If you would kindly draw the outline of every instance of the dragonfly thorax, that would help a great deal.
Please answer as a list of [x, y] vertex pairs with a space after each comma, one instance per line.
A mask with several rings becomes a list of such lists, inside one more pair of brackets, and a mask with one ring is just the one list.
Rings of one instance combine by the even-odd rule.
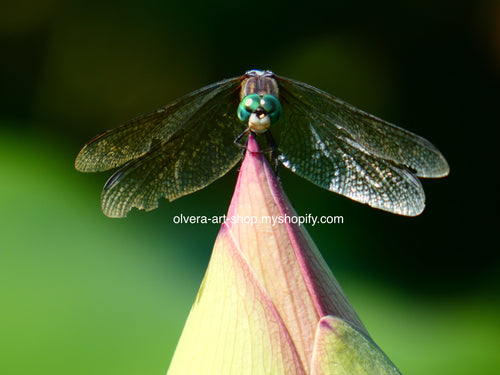
[[251, 94], [257, 94], [260, 96], [268, 95], [272, 95], [277, 98], [279, 98], [279, 92], [278, 85], [275, 79], [273, 78], [274, 74], [270, 71], [251, 70], [246, 73], [247, 78], [244, 79], [241, 86], [240, 96], [240, 100], [242, 100], [246, 97]]

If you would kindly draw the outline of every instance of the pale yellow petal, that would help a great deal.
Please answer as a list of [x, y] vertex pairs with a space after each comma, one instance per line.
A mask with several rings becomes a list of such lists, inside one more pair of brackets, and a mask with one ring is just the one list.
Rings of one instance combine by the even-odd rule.
[[240, 374], [265, 375], [272, 374], [301, 375], [305, 373], [293, 343], [268, 294], [252, 270], [235, 242], [230, 230], [224, 225], [217, 239], [209, 266], [198, 295], [190, 313], [167, 374], [172, 375], [211, 375]]

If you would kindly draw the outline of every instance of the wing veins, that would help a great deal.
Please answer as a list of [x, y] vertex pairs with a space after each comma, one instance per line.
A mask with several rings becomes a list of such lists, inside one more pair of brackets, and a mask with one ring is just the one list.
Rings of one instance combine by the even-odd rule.
[[[289, 102], [297, 103], [301, 106], [306, 107], [308, 112], [315, 113], [327, 124], [332, 125], [336, 128], [345, 130], [353, 140], [374, 155], [414, 170], [419, 177], [442, 177], [448, 174], [449, 170], [448, 164], [440, 152], [427, 140], [415, 134], [358, 109], [351, 105], [325, 92], [304, 83], [277, 76], [280, 84], [281, 97]], [[315, 110], [320, 106], [322, 113]]]
[[[355, 147], [356, 141], [346, 142], [346, 138], [350, 134], [345, 134], [334, 127], [327, 127], [312, 119], [306, 106], [295, 106], [293, 112], [286, 123], [281, 142], [281, 153], [280, 158], [283, 164], [294, 172], [324, 188], [377, 208], [404, 215], [415, 216], [422, 212], [424, 206], [425, 196], [421, 185], [417, 178], [408, 171], [406, 167], [399, 165], [392, 161], [378, 158], [362, 147]], [[302, 160], [311, 160], [305, 165]], [[306, 153], [310, 148], [311, 154]]]
[[116, 128], [103, 133], [97, 136], [83, 147], [76, 159], [75, 164], [76, 169], [85, 172], [103, 171], [120, 166], [133, 159], [143, 156], [157, 144], [168, 140], [185, 126], [196, 113], [215, 97], [224, 93], [231, 95], [241, 82], [242, 77], [235, 77], [207, 86], [191, 93], [157, 110], [128, 121]]
[[238, 93], [234, 90], [225, 90], [206, 101], [203, 106], [197, 109], [196, 116], [190, 116], [171, 138], [158, 143], [143, 155], [126, 163], [117, 173], [121, 173], [118, 179], [107, 191], [103, 191], [101, 200], [104, 213], [112, 217], [125, 217], [132, 207], [148, 210], [152, 210], [158, 206], [158, 200], [162, 197], [173, 200], [202, 188], [223, 175], [236, 164], [240, 157], [240, 151], [233, 144], [235, 138], [245, 124], [239, 122], [236, 116], [237, 98]]

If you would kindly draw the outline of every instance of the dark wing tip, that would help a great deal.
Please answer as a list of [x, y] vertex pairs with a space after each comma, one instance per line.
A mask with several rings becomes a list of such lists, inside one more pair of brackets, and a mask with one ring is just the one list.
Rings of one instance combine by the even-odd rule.
[[[446, 177], [450, 173], [450, 169], [449, 165], [447, 161], [441, 152], [433, 145], [430, 142], [426, 141], [427, 145], [426, 144], [425, 157], [420, 163], [421, 166], [426, 166], [423, 168], [419, 168], [416, 172], [417, 177], [429, 178], [439, 178]], [[409, 166], [410, 169], [413, 166]]]
[[109, 133], [109, 131], [100, 134], [96, 136], [88, 142], [83, 147], [78, 154], [75, 160], [75, 170], [82, 172], [96, 172], [108, 169], [112, 168], [103, 168], [99, 164], [99, 160], [96, 156], [96, 146], [99, 142], [98, 141]]
[[97, 171], [95, 168], [95, 163], [90, 162], [86, 148], [88, 146], [84, 146], [77, 156], [74, 163], [75, 167], [76, 170], [80, 172], [93, 172]]
[[[107, 138], [103, 138], [103, 135], [107, 135], [109, 133], [107, 132], [100, 135], [89, 142], [81, 149], [75, 160], [75, 169], [81, 172], [97, 172], [106, 171], [120, 166], [131, 160], [140, 156], [145, 152], [142, 150], [125, 153], [126, 148], [116, 145]], [[149, 150], [149, 143], [145, 149]]]
[[448, 176], [450, 172], [450, 168], [448, 163], [444, 156], [440, 153], [439, 154], [439, 158], [440, 156], [439, 162], [436, 166], [434, 178], [439, 178]]
[[75, 160], [75, 168], [77, 171], [86, 173], [93, 172], [99, 172], [108, 170], [120, 165], [121, 164], [112, 163], [108, 161], [107, 162], [104, 158], [100, 158], [85, 146], [80, 152], [77, 156]]

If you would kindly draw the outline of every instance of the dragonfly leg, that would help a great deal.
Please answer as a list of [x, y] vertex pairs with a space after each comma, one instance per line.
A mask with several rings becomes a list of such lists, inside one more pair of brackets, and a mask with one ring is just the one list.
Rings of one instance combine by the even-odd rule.
[[250, 132], [250, 130], [248, 127], [245, 131], [238, 135], [236, 139], [234, 140], [234, 144], [239, 147], [246, 149], [246, 144], [242, 144], [241, 145], [240, 140]]
[[[268, 144], [269, 148], [259, 152], [264, 153], [269, 153], [270, 157], [276, 176], [278, 176], [278, 167], [279, 163], [278, 162], [277, 151], [278, 147], [276, 142], [270, 131], [266, 131], [265, 133], [266, 140]], [[234, 141], [235, 145], [243, 149], [242, 154], [242, 158], [244, 158], [245, 154], [247, 148], [245, 144], [240, 143], [240, 140], [245, 136], [250, 133], [250, 129], [247, 129], [239, 135], [237, 137]]]
[[242, 148], [242, 159], [244, 158], [246, 150], [247, 149], [246, 144], [242, 144], [241, 145], [240, 140], [251, 131], [250, 130], [249, 128], [243, 132], [237, 136], [238, 137], [234, 140], [234, 144], [239, 147]]
[[277, 152], [278, 147], [276, 142], [270, 131], [266, 131], [265, 134], [266, 139], [269, 146], [269, 149], [265, 152], [270, 152], [270, 158], [273, 165], [276, 176], [278, 176], [278, 164], [279, 166]]

